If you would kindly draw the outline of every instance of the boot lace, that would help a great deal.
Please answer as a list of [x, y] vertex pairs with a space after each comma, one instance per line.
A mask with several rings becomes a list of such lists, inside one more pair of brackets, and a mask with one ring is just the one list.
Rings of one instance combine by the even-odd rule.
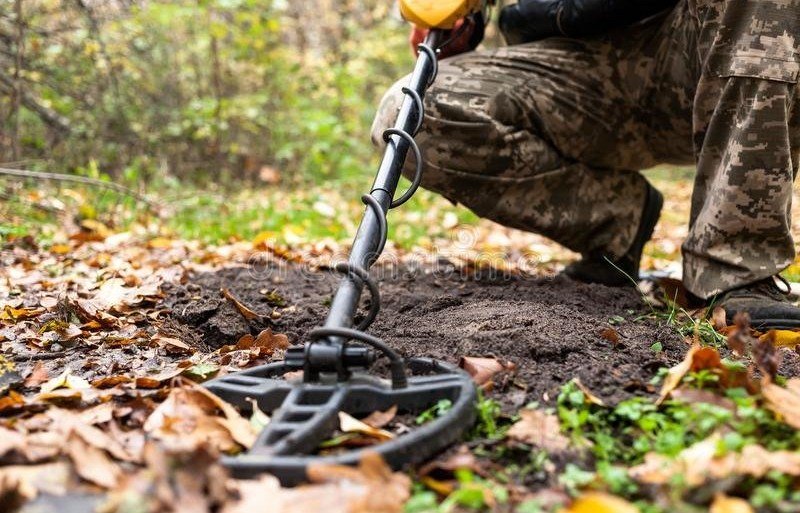
[[[788, 296], [791, 294], [791, 286], [785, 278], [779, 275], [777, 275], [743, 288], [743, 293], [750, 295], [765, 295], [773, 299], [780, 301], [787, 301]], [[784, 284], [785, 289], [780, 287], [778, 283]]]

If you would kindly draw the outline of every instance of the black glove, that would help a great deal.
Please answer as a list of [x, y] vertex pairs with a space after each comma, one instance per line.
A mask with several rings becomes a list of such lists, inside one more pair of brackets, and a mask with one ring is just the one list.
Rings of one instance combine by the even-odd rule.
[[520, 44], [554, 36], [581, 37], [601, 34], [615, 28], [626, 26], [654, 15], [677, 4], [679, 0], [519, 0], [519, 3], [505, 7], [501, 12], [499, 24], [508, 44]]

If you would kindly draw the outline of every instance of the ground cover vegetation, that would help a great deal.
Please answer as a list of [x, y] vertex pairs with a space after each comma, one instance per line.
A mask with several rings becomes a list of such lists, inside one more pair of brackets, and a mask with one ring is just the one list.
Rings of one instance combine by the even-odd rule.
[[[384, 296], [382, 314], [371, 328], [405, 356], [431, 356], [463, 366], [481, 390], [476, 423], [465, 439], [431, 461], [402, 472], [391, 472], [379, 458], [367, 457], [357, 469], [315, 468], [309, 485], [285, 490], [270, 475], [249, 482], [229, 477], [217, 458], [246, 451], [269, 418], [263, 411], [240, 412], [199, 386], [206, 380], [277, 359], [322, 321], [339, 278], [330, 268], [344, 257], [363, 206], [357, 198], [370, 182], [376, 154], [366, 137], [376, 103], [385, 87], [409, 68], [404, 29], [386, 1], [286, 2], [263, 0], [218, 0], [199, 2], [16, 1], [5, 1], [0, 12], [0, 143], [4, 168], [68, 173], [80, 182], [29, 175], [0, 175], [0, 511], [241, 511], [422, 512], [515, 511], [530, 513], [794, 512], [800, 502], [800, 335], [789, 331], [755, 332], [743, 316], [729, 326], [716, 308], [691, 310], [673, 279], [655, 279], [627, 291], [581, 285], [553, 275], [575, 255], [537, 236], [502, 228], [426, 192], [391, 214], [391, 244], [375, 270]], [[645, 270], [679, 272], [680, 243], [686, 231], [692, 170], [660, 168], [646, 174], [667, 196], [666, 209], [644, 258]], [[343, 415], [338, 429], [318, 448], [321, 453], [380, 443], [437, 418], [451, 406], [445, 401], [419, 412], [380, 411], [358, 420]], [[800, 274], [794, 265], [784, 275], [795, 282]]]

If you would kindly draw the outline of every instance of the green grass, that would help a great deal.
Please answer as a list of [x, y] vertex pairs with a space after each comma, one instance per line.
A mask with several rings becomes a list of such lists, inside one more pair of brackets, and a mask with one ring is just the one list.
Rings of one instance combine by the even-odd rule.
[[[204, 189], [178, 184], [165, 183], [153, 199], [164, 207], [157, 213], [149, 211], [144, 205], [117, 193], [79, 188], [48, 188], [47, 184], [24, 190], [37, 193], [36, 203], [45, 198], [54, 198], [64, 205], [65, 213], [61, 215], [45, 212], [24, 199], [2, 203], [0, 207], [0, 240], [30, 234], [45, 245], [53, 240], [65, 224], [78, 224], [86, 219], [97, 220], [115, 230], [125, 230], [135, 226], [147, 226], [158, 235], [217, 244], [258, 238], [272, 243], [293, 245], [329, 239], [339, 242], [349, 242], [355, 234], [364, 209], [359, 197], [369, 190], [370, 181], [349, 179], [308, 188], [287, 189], [274, 187], [228, 191], [212, 185]], [[401, 208], [389, 212], [389, 239], [399, 247], [407, 249], [417, 245], [428, 245], [433, 239], [453, 237], [449, 229], [453, 224], [472, 225], [478, 222], [478, 217], [463, 207], [456, 207], [437, 195], [421, 190]]]

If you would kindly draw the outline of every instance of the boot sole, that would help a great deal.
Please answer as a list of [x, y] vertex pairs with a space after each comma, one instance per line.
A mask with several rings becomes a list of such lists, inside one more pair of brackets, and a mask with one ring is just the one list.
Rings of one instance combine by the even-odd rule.
[[[800, 320], [774, 319], [757, 319], [755, 320], [751, 320], [750, 326], [757, 330], [773, 330], [771, 329], [780, 330], [793, 330], [800, 329]], [[730, 318], [729, 323], [732, 323], [732, 318]]]

